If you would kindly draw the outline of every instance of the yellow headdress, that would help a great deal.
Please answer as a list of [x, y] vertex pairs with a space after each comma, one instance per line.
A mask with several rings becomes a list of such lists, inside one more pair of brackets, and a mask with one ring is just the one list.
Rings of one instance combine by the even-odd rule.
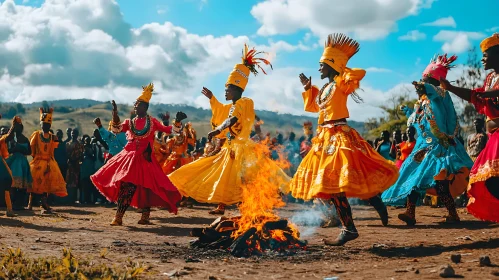
[[499, 45], [499, 33], [494, 33], [493, 35], [483, 40], [480, 44], [481, 51], [484, 52], [488, 49], [494, 46]]
[[152, 96], [153, 90], [154, 92], [154, 87], [153, 83], [148, 83], [150, 84], [146, 86], [142, 86], [143, 90], [142, 94], [137, 98], [137, 101], [141, 101], [144, 102], [149, 103]]
[[52, 124], [52, 118], [53, 108], [40, 108], [40, 121], [44, 123]]
[[327, 39], [325, 43], [325, 48], [322, 56], [320, 60], [321, 63], [325, 63], [331, 67], [335, 70], [341, 75], [345, 69], [347, 64], [348, 60], [359, 51], [360, 47], [359, 43], [343, 34], [338, 33], [336, 34], [330, 34]]
[[270, 65], [271, 69], [273, 68], [271, 64], [267, 59], [254, 57], [259, 54], [264, 54], [264, 52], [257, 52], [254, 48], [248, 51], [248, 47], [245, 43], [242, 56], [242, 64], [236, 64], [234, 68], [227, 79], [226, 86], [230, 84], [237, 86], [244, 90], [248, 82], [250, 71], [255, 75], [258, 75], [257, 66], [265, 75], [266, 73], [264, 70], [259, 64], [262, 62], [267, 65]]

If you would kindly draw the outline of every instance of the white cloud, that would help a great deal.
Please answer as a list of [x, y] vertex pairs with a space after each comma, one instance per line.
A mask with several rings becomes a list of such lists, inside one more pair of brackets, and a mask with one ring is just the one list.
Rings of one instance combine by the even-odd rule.
[[444, 27], [451, 27], [456, 28], [456, 23], [453, 17], [451, 16], [447, 17], [438, 19], [435, 21], [427, 23], [422, 24], [423, 26], [427, 26]]
[[479, 32], [474, 32], [452, 31], [443, 30], [436, 34], [433, 38], [434, 41], [443, 42], [442, 50], [447, 53], [454, 53], [458, 54], [467, 51], [472, 45], [471, 40], [477, 40], [485, 38], [486, 34]]
[[156, 13], [161, 15], [166, 13], [166, 9], [159, 9], [156, 11], [158, 12]]
[[392, 70], [384, 68], [373, 67], [369, 67], [365, 69], [367, 72], [368, 73], [388, 73], [392, 72]]
[[431, 7], [433, 1], [413, 0], [352, 0], [348, 1], [336, 0], [309, 0], [305, 6], [301, 0], [266, 0], [253, 6], [251, 13], [261, 25], [258, 31], [258, 35], [267, 36], [282, 34], [290, 34], [301, 29], [307, 29], [320, 38], [325, 38], [327, 34], [334, 32], [354, 33], [355, 37], [362, 40], [373, 40], [385, 37], [391, 32], [397, 30], [396, 22], [400, 19], [416, 14], [422, 9]]
[[488, 32], [494, 32], [499, 31], [499, 26], [495, 26], [497, 27], [493, 27], [486, 30]]
[[[297, 115], [317, 116], [317, 114], [304, 112], [302, 95], [303, 87], [299, 80], [298, 75], [303, 72], [307, 75], [310, 69], [288, 67], [274, 70], [268, 76], [260, 75], [251, 79], [244, 94], [253, 99], [257, 108], [272, 111], [279, 113], [291, 113]], [[388, 98], [394, 95], [407, 92], [411, 94], [413, 87], [409, 84], [400, 84], [385, 92], [380, 90], [375, 89], [361, 81], [361, 90], [358, 90], [358, 94], [363, 98], [364, 102], [359, 104], [354, 102], [352, 98], [348, 98], [348, 107], [351, 120], [360, 121], [364, 121], [369, 118], [382, 116], [383, 112], [378, 106], [386, 104]], [[313, 75], [312, 78], [313, 84], [320, 87], [326, 82]], [[208, 106], [205, 98], [199, 98], [200, 103], [205, 104], [204, 107]]]
[[[228, 72], [240, 59], [241, 50], [244, 43], [251, 43], [247, 36], [200, 36], [168, 22], [147, 24], [135, 29], [124, 21], [118, 4], [112, 0], [77, 1], [69, 0], [48, 0], [39, 8], [17, 5], [11, 0], [7, 0], [0, 3], [0, 101], [33, 102], [47, 99], [88, 98], [104, 101], [115, 99], [120, 102], [132, 102], [140, 91], [140, 86], [154, 81], [158, 94], [153, 98], [153, 102], [194, 104], [201, 85], [209, 78], [219, 73]], [[282, 41], [269, 41], [269, 45], [257, 46], [257, 50], [268, 50], [275, 60], [275, 53], [311, 49], [301, 43], [295, 46]]]
[[421, 32], [417, 30], [413, 30], [411, 31], [410, 31], [405, 35], [399, 37], [398, 39], [402, 41], [413, 41], [413, 42], [422, 40], [426, 39], [426, 34]]

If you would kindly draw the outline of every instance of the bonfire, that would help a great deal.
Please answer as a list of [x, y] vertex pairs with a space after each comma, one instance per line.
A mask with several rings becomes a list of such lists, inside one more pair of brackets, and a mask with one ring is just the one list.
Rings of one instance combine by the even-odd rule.
[[283, 154], [279, 152], [279, 160], [271, 161], [269, 149], [265, 143], [252, 147], [252, 154], [245, 166], [244, 174], [251, 174], [252, 181], [247, 181], [242, 184], [242, 202], [238, 205], [240, 216], [228, 218], [223, 216], [215, 220], [208, 228], [196, 228], [191, 231], [191, 235], [199, 238], [191, 242], [191, 246], [196, 248], [217, 249], [224, 249], [229, 250], [231, 254], [237, 257], [248, 257], [254, 255], [260, 255], [268, 251], [275, 251], [288, 254], [292, 254], [299, 250], [306, 249], [307, 242], [299, 240], [299, 232], [296, 226], [285, 219], [280, 218], [274, 210], [285, 205], [280, 194], [289, 186], [283, 171], [275, 169], [275, 164], [284, 169], [289, 167], [289, 163], [285, 160]]

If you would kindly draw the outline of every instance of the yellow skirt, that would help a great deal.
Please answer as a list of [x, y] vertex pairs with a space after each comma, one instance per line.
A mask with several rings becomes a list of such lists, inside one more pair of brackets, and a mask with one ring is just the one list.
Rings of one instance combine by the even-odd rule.
[[307, 200], [315, 198], [329, 198], [332, 194], [345, 193], [349, 197], [354, 197], [362, 199], [367, 199], [379, 194], [395, 183], [398, 177], [398, 169], [393, 162], [386, 160], [378, 153], [352, 128], [347, 125], [319, 127], [318, 134], [312, 141], [312, 148], [303, 160], [291, 182], [290, 188], [293, 197]]
[[276, 184], [280, 185], [281, 192], [287, 193], [290, 179], [279, 166], [266, 155], [261, 152], [264, 149], [261, 144], [257, 144], [249, 140], [233, 140], [230, 145], [227, 140], [219, 153], [210, 157], [203, 157], [193, 162], [183, 166], [168, 176], [172, 182], [183, 196], [191, 197], [199, 202], [206, 203], [222, 203], [228, 205], [237, 203], [242, 201], [242, 185], [254, 181], [259, 175], [260, 167], [265, 166], [266, 174], [264, 175], [275, 179]]
[[57, 164], [57, 162], [53, 159], [44, 160], [40, 159], [35, 159], [30, 162], [30, 168], [33, 180], [32, 188], [27, 190], [29, 192], [38, 193], [36, 194], [49, 193], [61, 197], [67, 196], [66, 183]]

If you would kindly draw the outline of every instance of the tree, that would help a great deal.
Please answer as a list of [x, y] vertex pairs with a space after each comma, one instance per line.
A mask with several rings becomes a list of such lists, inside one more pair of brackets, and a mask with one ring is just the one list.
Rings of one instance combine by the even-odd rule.
[[21, 103], [17, 103], [16, 105], [16, 109], [18, 114], [25, 114], [26, 112], [25, 108], [24, 107]]
[[[468, 50], [468, 57], [467, 62], [464, 66], [464, 69], [461, 77], [456, 80], [457, 86], [470, 89], [478, 88], [483, 84], [485, 76], [485, 72], [482, 68], [481, 59], [475, 46]], [[473, 121], [478, 117], [484, 117], [478, 113], [472, 104], [466, 101], [462, 100], [463, 108], [457, 112], [459, 120], [463, 125], [463, 130], [467, 132], [473, 130]]]
[[413, 104], [418, 100], [416, 99], [411, 99], [410, 94], [414, 91], [408, 86], [403, 88], [402, 88], [401, 92], [393, 95], [388, 98], [386, 104], [379, 106], [384, 112], [384, 116], [377, 118], [370, 118], [364, 123], [364, 127], [367, 132], [365, 133], [367, 138], [375, 138], [380, 137], [382, 131], [386, 130], [390, 132], [398, 129], [402, 130], [406, 129], [407, 118], [403, 112], [399, 110], [401, 105], [405, 105], [413, 108]]

